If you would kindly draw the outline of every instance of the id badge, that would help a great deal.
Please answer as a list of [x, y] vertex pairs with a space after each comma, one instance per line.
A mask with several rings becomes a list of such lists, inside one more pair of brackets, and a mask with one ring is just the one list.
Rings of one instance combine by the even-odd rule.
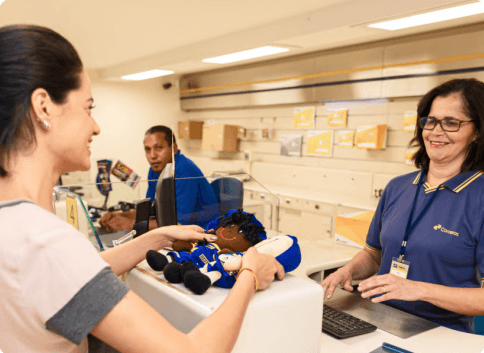
[[407, 277], [410, 264], [410, 262], [408, 261], [403, 260], [399, 261], [397, 257], [393, 257], [390, 272], [390, 274], [406, 279]]

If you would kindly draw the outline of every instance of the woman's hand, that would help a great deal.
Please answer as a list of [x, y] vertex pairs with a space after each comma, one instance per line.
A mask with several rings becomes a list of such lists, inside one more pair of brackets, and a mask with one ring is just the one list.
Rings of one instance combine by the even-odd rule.
[[321, 282], [323, 289], [327, 299], [331, 298], [337, 285], [341, 285], [345, 290], [349, 291], [353, 291], [352, 282], [352, 276], [350, 272], [343, 267], [336, 271], [331, 274]]
[[173, 242], [176, 240], [201, 240], [206, 239], [209, 243], [214, 241], [218, 238], [213, 234], [207, 234], [204, 229], [196, 225], [174, 225], [170, 226], [167, 226], [154, 229], [149, 232], [150, 233], [157, 235], [161, 237], [162, 247], [171, 247]]
[[400, 300], [409, 301], [421, 300], [424, 296], [425, 292], [424, 286], [419, 282], [409, 280], [390, 274], [375, 276], [361, 282], [359, 284], [358, 290], [364, 292], [361, 297], [366, 298], [377, 295], [384, 294], [371, 300], [376, 303], [392, 299], [396, 299]]
[[259, 253], [255, 247], [250, 247], [244, 255], [243, 257], [242, 266], [251, 269], [255, 274], [257, 278], [258, 284], [258, 289], [261, 290], [266, 289], [269, 285], [274, 279], [276, 274], [279, 279], [282, 280], [285, 273], [282, 265], [277, 261], [273, 255]]

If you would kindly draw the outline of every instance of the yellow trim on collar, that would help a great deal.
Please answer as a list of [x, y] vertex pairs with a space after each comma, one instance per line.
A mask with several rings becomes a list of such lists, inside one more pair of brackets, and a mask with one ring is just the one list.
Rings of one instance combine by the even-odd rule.
[[453, 191], [457, 193], [464, 189], [467, 186], [484, 173], [484, 172], [478, 171], [480, 172], [477, 172], [472, 176], [455, 188]]
[[[426, 182], [425, 184], [424, 182], [424, 187], [426, 187], [425, 194], [428, 194], [429, 193], [437, 190], [438, 186], [432, 187]], [[445, 185], [441, 185], [440, 189], [438, 190], [442, 190], [447, 187]]]
[[420, 171], [419, 173], [413, 182], [414, 185], [418, 184], [418, 182], [420, 178], [422, 172]]

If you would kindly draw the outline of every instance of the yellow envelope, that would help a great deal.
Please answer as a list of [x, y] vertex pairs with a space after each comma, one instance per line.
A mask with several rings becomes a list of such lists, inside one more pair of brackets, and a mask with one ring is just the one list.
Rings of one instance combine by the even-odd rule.
[[338, 140], [338, 146], [344, 148], [353, 148], [354, 144], [355, 131], [353, 130], [341, 130], [339, 131]]
[[307, 140], [306, 153], [309, 155], [332, 156], [333, 142], [334, 130], [315, 130], [313, 131], [308, 131]]
[[417, 151], [418, 150], [412, 149], [408, 149], [405, 154], [405, 165], [414, 166], [415, 166], [415, 164], [412, 158]]
[[328, 115], [328, 126], [331, 127], [346, 127], [347, 123], [347, 119], [348, 109], [343, 109], [345, 110], [341, 110], [333, 112]]
[[417, 118], [417, 112], [411, 111], [406, 111], [404, 115], [403, 124], [403, 131], [406, 132], [413, 132], [416, 130]]
[[316, 107], [297, 107], [295, 108], [294, 109], [294, 128], [312, 129], [314, 128], [315, 108]]

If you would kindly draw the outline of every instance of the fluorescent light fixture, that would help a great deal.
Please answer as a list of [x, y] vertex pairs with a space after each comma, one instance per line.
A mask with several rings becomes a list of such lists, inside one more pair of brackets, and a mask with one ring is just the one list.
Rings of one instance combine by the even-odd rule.
[[149, 71], [143, 72], [125, 76], [122, 77], [122, 79], [129, 80], [143, 80], [172, 74], [174, 73], [173, 71], [165, 70], [151, 70]]
[[229, 54], [202, 60], [204, 62], [222, 64], [251, 59], [254, 58], [259, 57], [276, 54], [288, 51], [289, 49], [285, 48], [270, 46], [266, 46], [262, 47]]
[[399, 19], [368, 25], [368, 27], [378, 28], [388, 30], [395, 30], [418, 26], [438, 22], [484, 13], [484, 2], [480, 2], [454, 7], [421, 14]]

